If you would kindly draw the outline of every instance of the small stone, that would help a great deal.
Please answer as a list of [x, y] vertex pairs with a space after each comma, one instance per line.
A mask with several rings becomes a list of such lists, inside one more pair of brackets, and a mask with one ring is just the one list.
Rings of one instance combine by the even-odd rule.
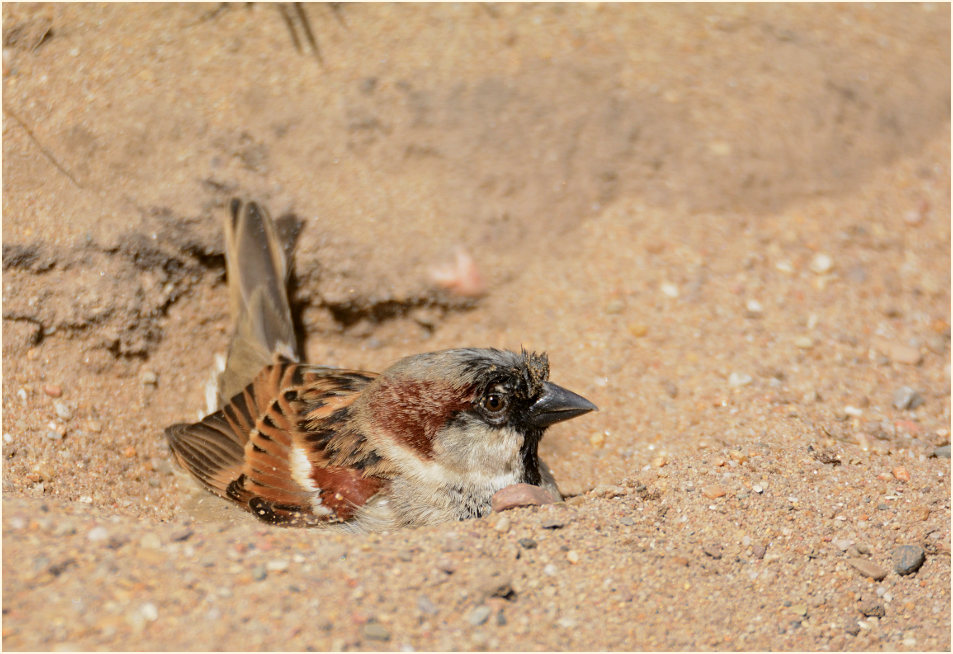
[[830, 255], [823, 253], [819, 253], [814, 256], [809, 265], [810, 270], [816, 274], [824, 274], [830, 271], [833, 266], [833, 260]]
[[625, 526], [632, 526], [635, 524], [635, 520], [633, 518], [626, 516], [623, 517], [619, 519], [619, 523]]
[[750, 317], [760, 317], [763, 313], [763, 307], [760, 302], [754, 299], [749, 299], [746, 303], [746, 309]]
[[452, 574], [456, 571], [457, 567], [453, 560], [446, 557], [443, 557], [437, 561], [436, 565], [437, 569], [447, 574]]
[[631, 335], [637, 338], [641, 338], [647, 335], [648, 331], [648, 326], [643, 323], [632, 323], [628, 325], [628, 330]]
[[590, 444], [595, 448], [601, 448], [605, 443], [605, 434], [601, 431], [597, 431], [592, 434], [589, 438]]
[[925, 553], [922, 547], [915, 545], [904, 545], [895, 549], [893, 553], [892, 560], [895, 571], [900, 575], [907, 575], [911, 574], [919, 569], [925, 561]]
[[536, 541], [530, 538], [521, 538], [516, 542], [523, 548], [528, 550], [533, 549], [537, 547]]
[[575, 550], [571, 550], [567, 552], [566, 557], [570, 563], [575, 564], [579, 562], [580, 558], [579, 554]]
[[56, 441], [64, 439], [65, 433], [65, 428], [61, 426], [54, 423], [49, 423], [48, 428], [45, 433], [46, 438]]
[[903, 466], [899, 466], [892, 469], [892, 475], [898, 480], [904, 482], [910, 482], [910, 475], [908, 471]]
[[266, 563], [266, 569], [270, 572], [279, 572], [284, 571], [288, 568], [290, 564], [288, 560], [284, 559], [277, 559], [275, 560], [271, 560]]
[[62, 388], [58, 385], [53, 384], [43, 385], [43, 390], [46, 395], [53, 398], [59, 398], [62, 394]]
[[911, 410], [916, 408], [923, 404], [923, 399], [917, 390], [908, 386], [903, 386], [894, 391], [893, 396], [893, 406], [899, 410]]
[[880, 618], [884, 617], [886, 613], [883, 605], [878, 599], [870, 599], [862, 602], [859, 609], [862, 614], [867, 617], [876, 617]]
[[715, 484], [704, 487], [701, 492], [706, 498], [713, 499], [719, 498], [724, 496], [728, 493], [725, 488], [719, 485]]
[[553, 516], [541, 520], [540, 525], [543, 529], [551, 529], [553, 530], [563, 528], [566, 524], [566, 520], [560, 517]]
[[98, 420], [90, 420], [87, 424], [87, 428], [90, 432], [95, 433], [100, 433], [103, 427], [101, 422]]
[[753, 380], [752, 376], [747, 374], [737, 372], [733, 372], [729, 375], [728, 382], [728, 387], [735, 388], [750, 384]]
[[158, 610], [154, 603], [144, 603], [140, 608], [140, 612], [143, 617], [146, 621], [153, 622], [158, 619]]
[[491, 499], [491, 505], [493, 510], [498, 512], [524, 506], [541, 505], [555, 503], [556, 499], [547, 491], [539, 486], [522, 483], [518, 483], [506, 487], [496, 492]]
[[849, 634], [853, 636], [857, 636], [861, 629], [860, 624], [856, 621], [850, 621], [845, 627], [845, 631]]
[[10, 445], [13, 441], [13, 436], [9, 433], [3, 433], [3, 441], [5, 445]]
[[763, 485], [759, 484], [755, 484], [752, 488], [754, 492], [759, 494], [763, 494], [764, 490], [764, 489]]
[[850, 558], [846, 561], [864, 576], [880, 581], [886, 577], [887, 571], [882, 568], [875, 563], [868, 559], [860, 558]]
[[708, 556], [712, 558], [717, 560], [722, 558], [723, 552], [723, 546], [720, 544], [707, 544], [703, 546], [703, 552]]
[[803, 335], [798, 337], [794, 341], [794, 345], [800, 349], [809, 349], [813, 348], [815, 344], [814, 340], [809, 336]]
[[936, 448], [931, 454], [932, 457], [937, 458], [944, 458], [951, 459], [951, 446], [952, 445], [949, 444]]
[[436, 606], [427, 596], [422, 595], [417, 598], [417, 606], [420, 611], [426, 615], [435, 615], [439, 612]]
[[59, 418], [65, 421], [71, 419], [72, 415], [72, 409], [65, 403], [59, 400], [55, 400], [53, 403], [55, 412]]
[[252, 578], [256, 581], [262, 581], [267, 578], [267, 571], [265, 567], [266, 566], [258, 565], [253, 567], [251, 572]]
[[140, 545], [145, 548], [158, 549], [162, 548], [161, 541], [159, 537], [155, 533], [151, 533], [144, 534], [140, 541]]
[[156, 373], [148, 370], [141, 373], [140, 377], [140, 381], [143, 385], [148, 386], [153, 386], [157, 385], [158, 377]]
[[102, 526], [98, 526], [90, 530], [87, 535], [88, 540], [95, 542], [105, 540], [110, 536], [106, 528]]
[[893, 362], [911, 365], [918, 365], [922, 360], [922, 356], [917, 348], [887, 340], [887, 339], [878, 338], [874, 340], [874, 345], [886, 356]]
[[485, 605], [480, 605], [470, 612], [467, 617], [467, 621], [474, 626], [479, 626], [485, 623], [488, 619], [491, 613], [491, 609]]
[[663, 282], [660, 286], [661, 291], [666, 297], [673, 298], [678, 298], [680, 293], [677, 285], [673, 283], [669, 282]]
[[543, 573], [549, 576], [556, 576], [558, 573], [558, 568], [554, 564], [550, 563], [543, 567]]
[[752, 547], [752, 556], [758, 560], [762, 560], [766, 553], [766, 547], [762, 544], [757, 544]]
[[836, 547], [842, 551], [848, 550], [853, 544], [852, 540], [846, 539], [837, 539], [832, 542]]
[[615, 299], [609, 301], [606, 306], [605, 311], [608, 314], [612, 315], [621, 313], [625, 306], [621, 300]]
[[366, 623], [362, 628], [362, 632], [364, 637], [369, 640], [380, 641], [389, 641], [391, 638], [391, 634], [384, 626], [377, 622], [372, 621]]

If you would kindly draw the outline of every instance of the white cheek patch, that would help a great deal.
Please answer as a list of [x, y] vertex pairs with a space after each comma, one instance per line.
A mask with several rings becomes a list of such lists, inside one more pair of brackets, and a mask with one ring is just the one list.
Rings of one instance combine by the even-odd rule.
[[315, 483], [311, 477], [312, 465], [303, 449], [296, 446], [292, 446], [289, 459], [290, 469], [293, 480], [300, 486], [307, 491], [316, 493], [321, 490]]

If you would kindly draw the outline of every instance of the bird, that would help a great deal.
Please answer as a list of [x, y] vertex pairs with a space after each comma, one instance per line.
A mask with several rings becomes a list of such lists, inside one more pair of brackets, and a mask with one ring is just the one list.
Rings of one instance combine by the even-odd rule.
[[227, 204], [224, 223], [226, 271], [233, 331], [223, 368], [215, 381], [212, 412], [198, 422], [172, 424], [164, 432], [175, 460], [211, 493], [236, 503], [263, 522], [284, 527], [335, 527], [358, 532], [372, 532], [466, 520], [489, 514], [494, 493], [514, 484], [530, 484], [546, 489], [556, 502], [562, 498], [550, 468], [539, 458], [538, 447], [545, 430], [554, 424], [598, 409], [590, 400], [549, 381], [549, 362], [546, 353], [469, 347], [409, 355], [378, 373], [311, 364], [301, 361], [287, 290], [291, 253], [281, 242], [275, 223], [260, 203], [234, 198]]

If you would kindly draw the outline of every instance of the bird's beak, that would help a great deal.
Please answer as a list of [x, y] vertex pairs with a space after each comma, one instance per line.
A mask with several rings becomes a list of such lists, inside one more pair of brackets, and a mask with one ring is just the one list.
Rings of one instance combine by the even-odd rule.
[[597, 409], [595, 405], [583, 397], [557, 385], [550, 382], [544, 382], [542, 396], [529, 408], [529, 421], [534, 427], [544, 428], [555, 423], [569, 419]]

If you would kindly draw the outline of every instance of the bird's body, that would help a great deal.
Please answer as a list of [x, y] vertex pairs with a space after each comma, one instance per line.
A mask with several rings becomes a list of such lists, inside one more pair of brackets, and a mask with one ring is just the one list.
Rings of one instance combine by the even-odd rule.
[[219, 409], [198, 423], [173, 425], [165, 431], [176, 459], [210, 491], [244, 506], [264, 522], [288, 526], [320, 526], [337, 524], [368, 531], [460, 520], [487, 514], [493, 493], [518, 482], [538, 485], [560, 498], [554, 478], [536, 453], [539, 441], [547, 425], [596, 409], [590, 402], [548, 381], [549, 367], [546, 355], [473, 348], [445, 350], [406, 357], [379, 374], [299, 363], [284, 283], [288, 268], [271, 220], [255, 203], [232, 202], [226, 229], [226, 257], [236, 326], [225, 369], [219, 379]]

